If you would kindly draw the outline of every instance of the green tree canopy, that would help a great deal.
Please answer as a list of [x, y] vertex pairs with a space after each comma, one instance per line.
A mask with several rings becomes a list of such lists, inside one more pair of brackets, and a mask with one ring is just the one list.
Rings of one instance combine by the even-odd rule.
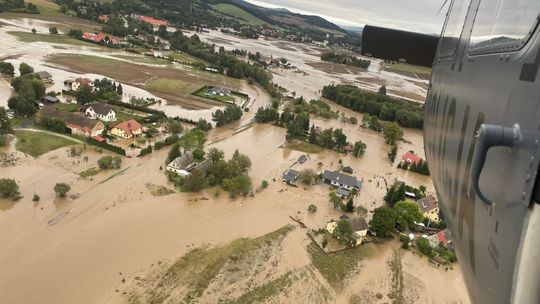
[[68, 184], [64, 183], [56, 183], [56, 184], [53, 189], [54, 189], [56, 196], [61, 198], [65, 197], [67, 193], [71, 190], [71, 188]]
[[397, 218], [396, 211], [386, 206], [382, 206], [374, 210], [373, 217], [370, 223], [371, 228], [376, 232], [378, 237], [383, 237], [383, 238], [391, 236], [392, 232], [395, 230], [395, 226]]
[[5, 178], [1, 178], [0, 181], [0, 197], [3, 198], [15, 198], [19, 196], [19, 187], [15, 181], [16, 180]]

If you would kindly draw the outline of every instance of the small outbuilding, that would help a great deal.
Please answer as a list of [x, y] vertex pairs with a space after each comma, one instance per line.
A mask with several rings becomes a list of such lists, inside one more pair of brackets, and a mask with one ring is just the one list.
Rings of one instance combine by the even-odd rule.
[[300, 172], [297, 171], [293, 169], [289, 169], [284, 175], [283, 174], [282, 181], [290, 185], [294, 185], [296, 182], [300, 173]]

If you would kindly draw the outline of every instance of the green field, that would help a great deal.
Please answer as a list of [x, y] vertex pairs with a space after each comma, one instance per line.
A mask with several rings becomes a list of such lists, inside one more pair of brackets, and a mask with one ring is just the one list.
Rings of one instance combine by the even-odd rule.
[[242, 9], [237, 6], [231, 4], [219, 3], [221, 4], [212, 5], [213, 8], [218, 11], [222, 13], [236, 17], [245, 20], [248, 24], [255, 25], [269, 25], [268, 23], [254, 16], [248, 12]]
[[54, 35], [50, 34], [40, 34], [38, 33], [34, 34], [30, 32], [8, 31], [7, 33], [11, 35], [15, 36], [21, 41], [26, 43], [39, 42], [44, 42], [54, 44], [63, 44], [85, 46], [96, 46], [93, 44], [89, 43], [76, 39], [70, 37], [65, 35], [58, 34]]
[[161, 78], [150, 81], [144, 87], [147, 89], [154, 90], [165, 93], [172, 94], [189, 95], [193, 90], [199, 88], [195, 85], [181, 80], [175, 79], [164, 78]]
[[76, 144], [76, 143], [68, 139], [59, 136], [55, 136], [50, 134], [41, 132], [23, 131], [16, 131], [15, 133], [17, 140], [16, 145], [16, 149], [24, 153], [32, 156], [37, 157], [48, 152], [67, 146]]
[[59, 103], [56, 105], [56, 109], [67, 112], [75, 112], [79, 111], [79, 109], [80, 105], [71, 103], [70, 104], [64, 103]]
[[324, 150], [325, 149], [321, 147], [316, 145], [305, 142], [296, 142], [298, 143], [291, 144], [286, 146], [286, 148], [306, 153], [318, 153]]
[[430, 75], [431, 73], [431, 68], [427, 67], [414, 65], [403, 63], [396, 63], [394, 64], [388, 63], [385, 64], [385, 69], [390, 70], [394, 70], [394, 71], [410, 73], [425, 74]]
[[192, 95], [197, 96], [203, 98], [214, 100], [226, 103], [233, 104], [235, 103], [235, 98], [231, 96], [227, 96], [211, 95], [207, 94], [207, 88], [206, 86], [202, 88], [201, 88], [196, 91], [192, 93]]
[[113, 57], [121, 59], [128, 60], [131, 62], [146, 64], [167, 65], [171, 64], [170, 62], [164, 59], [151, 57], [147, 56], [139, 56], [119, 55], [114, 55]]
[[173, 58], [175, 60], [179, 62], [188, 63], [200, 63], [200, 62], [204, 63], [204, 61], [202, 60], [183, 53], [173, 52], [166, 52], [168, 53], [164, 53], [164, 56]]

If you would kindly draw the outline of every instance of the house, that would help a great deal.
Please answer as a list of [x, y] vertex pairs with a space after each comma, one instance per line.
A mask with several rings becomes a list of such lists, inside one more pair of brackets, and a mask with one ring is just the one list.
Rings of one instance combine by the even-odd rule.
[[307, 156], [305, 154], [301, 155], [298, 159], [298, 163], [303, 164], [308, 160]]
[[111, 129], [111, 133], [112, 135], [128, 139], [128, 138], [132, 138], [138, 136], [142, 134], [142, 126], [136, 121], [132, 119], [118, 124]]
[[299, 175], [301, 173], [293, 169], [289, 169], [286, 173], [286, 174], [283, 175], [282, 180], [284, 182], [291, 185], [294, 185]]
[[190, 175], [193, 170], [197, 169], [201, 171], [206, 174], [210, 171], [211, 164], [211, 160], [205, 160], [201, 162], [195, 161], [193, 154], [190, 150], [183, 155], [178, 157], [168, 164], [166, 168], [167, 171], [175, 173], [180, 176], [186, 177]]
[[417, 203], [421, 212], [422, 212], [425, 217], [433, 221], [439, 221], [439, 210], [437, 198], [432, 194], [430, 195], [418, 200]]
[[70, 79], [64, 81], [64, 89], [70, 91], [77, 91], [80, 87], [84, 85], [90, 87], [93, 92], [94, 90], [94, 85], [93, 81], [87, 78], [78, 78], [74, 80]]
[[342, 198], [342, 199], [346, 199], [349, 195], [350, 191], [346, 189], [342, 188], [339, 188], [336, 190], [336, 194]]
[[[351, 225], [353, 233], [351, 234], [351, 238], [354, 246], [360, 245], [363, 241], [368, 231], [369, 227], [365, 218], [361, 217], [350, 218], [346, 215], [342, 215], [339, 220], [343, 220], [348, 221]], [[333, 234], [335, 229], [337, 226], [337, 221], [332, 220], [328, 222], [325, 228], [329, 233]]]
[[40, 102], [44, 104], [54, 104], [59, 103], [60, 100], [57, 98], [53, 96], [48, 96], [48, 95], [41, 98], [40, 97]]
[[228, 89], [221, 87], [212, 87], [206, 92], [210, 95], [226, 96], [230, 96], [231, 95], [231, 91]]
[[40, 71], [35, 73], [35, 75], [45, 83], [53, 83], [52, 76], [49, 72], [45, 71]]
[[351, 167], [347, 166], [348, 167], [343, 167], [342, 170], [344, 173], [351, 174], [353, 173], [353, 169]]
[[411, 152], [406, 152], [402, 157], [402, 159], [405, 163], [410, 164], [417, 164], [422, 162], [422, 158], [416, 155]]
[[109, 20], [109, 16], [107, 15], [102, 15], [98, 17], [98, 21], [103, 22], [101, 23], [105, 23]]
[[57, 110], [54, 106], [44, 106], [36, 115], [36, 122], [40, 122], [42, 118], [57, 119], [62, 120], [71, 131], [71, 134], [78, 135], [86, 137], [92, 137], [101, 135], [104, 130], [105, 130], [105, 126], [102, 122], [84, 117], [84, 116], [69, 112], [65, 112]]
[[328, 183], [334, 186], [339, 188], [343, 188], [349, 190], [355, 189], [356, 190], [360, 190], [361, 186], [362, 186], [362, 182], [355, 177], [336, 172], [325, 170], [322, 177], [324, 182]]
[[82, 39], [94, 42], [94, 43], [98, 43], [109, 44], [114, 45], [119, 43], [119, 39], [113, 36], [98, 32], [94, 32], [94, 33], [90, 32], [86, 32], [82, 34]]
[[112, 121], [116, 120], [116, 115], [115, 111], [111, 106], [101, 103], [95, 103], [87, 106], [85, 111], [85, 115], [90, 118], [95, 119], [99, 119], [105, 121]]
[[152, 17], [146, 16], [138, 16], [138, 18], [137, 18], [139, 21], [148, 23], [152, 25], [155, 32], [156, 31], [160, 28], [158, 27], [162, 26], [162, 25], [167, 27], [169, 26], [169, 22], [165, 20], [160, 19], [156, 19]]
[[429, 242], [432, 247], [437, 248], [441, 242], [443, 246], [447, 247], [451, 242], [449, 233], [447, 229], [445, 229], [435, 234], [430, 236], [427, 238]]

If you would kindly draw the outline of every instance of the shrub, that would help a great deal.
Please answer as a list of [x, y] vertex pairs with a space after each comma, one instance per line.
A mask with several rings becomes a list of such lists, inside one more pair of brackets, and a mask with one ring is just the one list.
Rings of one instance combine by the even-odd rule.
[[68, 184], [64, 183], [57, 183], [53, 188], [55, 192], [57, 197], [64, 198], [67, 193], [71, 190], [71, 188]]
[[313, 213], [315, 213], [317, 210], [317, 206], [313, 204], [310, 204], [308, 207], [308, 212]]
[[38, 202], [40, 200], [40, 196], [36, 194], [34, 194], [32, 200], [34, 202]]
[[264, 180], [261, 182], [261, 188], [266, 189], [269, 185], [268, 181]]
[[15, 181], [16, 180], [6, 178], [2, 178], [1, 180], [0, 178], [0, 197], [3, 198], [17, 198], [19, 195], [19, 187]]
[[100, 142], [90, 137], [86, 139], [87, 143], [116, 153], [124, 156], [127, 154], [126, 153], [124, 149], [116, 146], [114, 146], [104, 142]]

